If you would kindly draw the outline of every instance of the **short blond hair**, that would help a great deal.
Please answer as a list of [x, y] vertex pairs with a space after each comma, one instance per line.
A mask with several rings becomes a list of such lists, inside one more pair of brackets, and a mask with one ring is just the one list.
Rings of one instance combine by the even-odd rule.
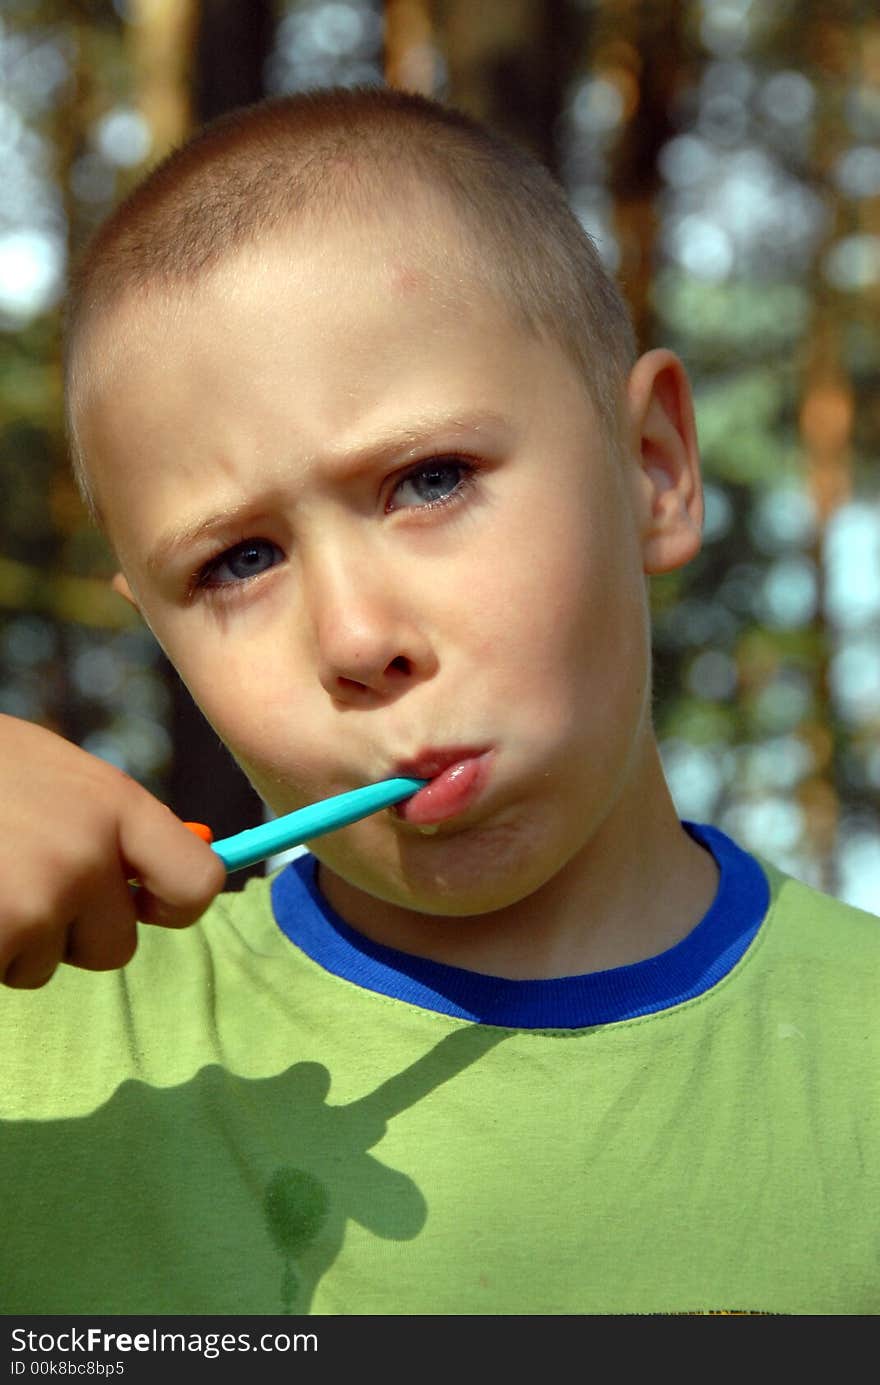
[[204, 126], [154, 168], [103, 223], [86, 246], [72, 273], [66, 306], [65, 375], [68, 432], [75, 475], [86, 502], [94, 508], [73, 409], [76, 352], [85, 326], [108, 312], [129, 292], [189, 285], [234, 251], [311, 214], [349, 216], [381, 209], [381, 199], [415, 183], [440, 198], [462, 224], [490, 287], [527, 326], [556, 340], [575, 362], [608, 436], [617, 436], [619, 401], [637, 349], [627, 305], [555, 178], [533, 155], [454, 108], [416, 94], [380, 87], [323, 89], [265, 101], [230, 112]]

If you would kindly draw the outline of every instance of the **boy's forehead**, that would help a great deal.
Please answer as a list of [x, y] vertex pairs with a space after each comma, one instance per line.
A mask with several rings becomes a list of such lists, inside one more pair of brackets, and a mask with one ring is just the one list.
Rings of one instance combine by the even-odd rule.
[[[288, 302], [320, 307], [323, 329], [347, 331], [346, 308], [360, 297], [384, 298], [400, 311], [394, 328], [404, 331], [411, 318], [417, 331], [425, 310], [449, 322], [465, 312], [476, 322], [503, 314], [511, 331], [526, 325], [491, 283], [483, 261], [452, 215], [388, 209], [379, 216], [280, 227], [231, 250], [197, 276], [187, 280], [149, 281], [120, 293], [81, 333], [72, 374], [73, 408], [81, 411], [118, 370], [128, 370], [140, 359], [156, 354], [172, 368], [173, 355], [212, 321], [258, 325]], [[225, 343], [230, 366], [247, 343], [233, 333]], [[267, 336], [261, 347], [270, 353], [273, 341]], [[332, 278], [332, 295], [328, 300], [328, 278]]]
[[[263, 447], [303, 458], [355, 454], [366, 438], [403, 434], [410, 422], [444, 410], [453, 417], [523, 408], [545, 348], [558, 357], [558, 347], [515, 321], [508, 305], [483, 284], [454, 225], [425, 224], [400, 214], [344, 223], [321, 235], [302, 226], [278, 231], [233, 252], [190, 283], [152, 284], [119, 298], [85, 336], [78, 423], [93, 492], [106, 528], [112, 529], [109, 496], [135, 483], [131, 457], [134, 437], [143, 452], [146, 439], [180, 471], [204, 443], [203, 457], [220, 458], [246, 434], [249, 448], [283, 412], [286, 430]], [[153, 461], [142, 480], [155, 484]]]
[[367, 280], [381, 284], [385, 291], [402, 302], [420, 295], [446, 302], [473, 302], [485, 296], [498, 300], [488, 264], [450, 212], [429, 214], [416, 208], [405, 210], [386, 209], [383, 213], [331, 222], [310, 218], [301, 223], [278, 226], [226, 251], [195, 276], [161, 280], [155, 277], [122, 290], [86, 326], [81, 335], [81, 351], [89, 357], [97, 341], [99, 355], [110, 360], [115, 348], [155, 320], [178, 328], [221, 305], [243, 308], [260, 298], [265, 272], [277, 277], [278, 287], [305, 295], [327, 293], [325, 280], [313, 276], [315, 268], [334, 261], [339, 273], [338, 294], [350, 294]]

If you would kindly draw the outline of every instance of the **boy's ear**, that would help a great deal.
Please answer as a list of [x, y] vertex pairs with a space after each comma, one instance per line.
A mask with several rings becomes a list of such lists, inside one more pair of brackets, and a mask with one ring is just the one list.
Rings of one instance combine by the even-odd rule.
[[630, 375], [627, 392], [630, 449], [638, 468], [638, 510], [645, 573], [654, 574], [671, 571], [688, 563], [700, 549], [703, 509], [699, 454], [690, 385], [683, 364], [673, 352], [657, 348], [640, 357]]
[[136, 610], [140, 609], [138, 603], [126, 578], [122, 572], [118, 571], [112, 576], [111, 585], [113, 590], [131, 604]]

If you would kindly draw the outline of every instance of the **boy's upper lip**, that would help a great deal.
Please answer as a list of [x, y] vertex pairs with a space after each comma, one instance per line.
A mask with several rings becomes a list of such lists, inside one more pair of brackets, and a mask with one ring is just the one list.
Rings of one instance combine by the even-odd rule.
[[394, 775], [431, 780], [453, 765], [465, 760], [475, 758], [487, 752], [491, 747], [484, 744], [477, 746], [463, 746], [427, 748], [412, 758], [400, 761], [395, 765]]

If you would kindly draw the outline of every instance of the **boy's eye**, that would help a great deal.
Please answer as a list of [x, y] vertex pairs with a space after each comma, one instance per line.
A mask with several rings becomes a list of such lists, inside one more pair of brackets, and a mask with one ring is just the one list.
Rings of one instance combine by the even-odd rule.
[[462, 489], [472, 475], [473, 469], [467, 462], [455, 458], [431, 459], [410, 471], [395, 486], [388, 509], [427, 507], [448, 502]]
[[199, 585], [209, 587], [239, 583], [261, 574], [281, 561], [283, 556], [277, 545], [263, 538], [245, 541], [226, 551], [207, 565], [200, 577]]

